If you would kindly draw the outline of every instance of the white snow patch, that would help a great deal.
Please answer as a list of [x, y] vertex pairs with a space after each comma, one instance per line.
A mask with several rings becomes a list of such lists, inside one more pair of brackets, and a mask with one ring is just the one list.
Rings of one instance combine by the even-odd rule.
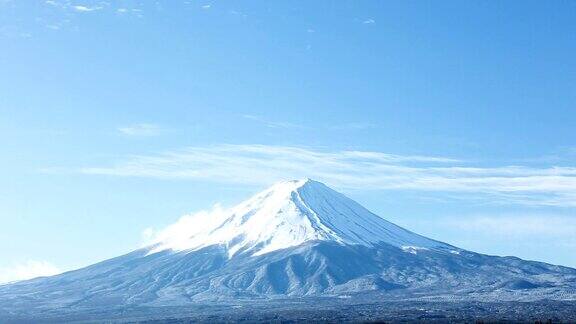
[[418, 251], [425, 250], [430, 250], [427, 248], [416, 246], [402, 246], [401, 249], [405, 252], [413, 254], [417, 255]]

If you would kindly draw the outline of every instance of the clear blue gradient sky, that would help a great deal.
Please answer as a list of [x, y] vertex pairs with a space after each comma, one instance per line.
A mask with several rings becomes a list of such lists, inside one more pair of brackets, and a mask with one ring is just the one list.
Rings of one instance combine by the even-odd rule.
[[310, 177], [331, 185], [385, 218], [417, 232], [477, 252], [508, 255], [576, 267], [576, 1], [198, 1], [0, 1], [0, 180], [0, 281], [79, 267], [139, 248], [150, 228], [161, 229], [184, 214], [211, 207], [216, 201], [227, 207], [280, 179]]

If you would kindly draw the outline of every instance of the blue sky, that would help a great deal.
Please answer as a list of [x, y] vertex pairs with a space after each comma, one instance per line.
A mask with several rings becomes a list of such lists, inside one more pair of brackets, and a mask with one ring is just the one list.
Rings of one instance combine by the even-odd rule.
[[541, 2], [531, 1], [313, 1], [20, 1], [0, 0], [0, 143], [2, 147], [0, 199], [0, 281], [76, 268], [140, 247], [149, 228], [165, 228], [183, 214], [210, 208], [217, 202], [229, 207], [280, 179], [309, 177], [320, 180], [343, 192], [385, 218], [417, 232], [465, 248], [488, 254], [509, 255], [576, 267], [576, 106], [576, 3], [568, 1]]

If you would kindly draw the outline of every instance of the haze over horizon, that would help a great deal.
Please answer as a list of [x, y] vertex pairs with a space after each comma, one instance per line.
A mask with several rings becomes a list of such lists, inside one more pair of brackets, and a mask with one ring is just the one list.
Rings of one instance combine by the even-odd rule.
[[0, 0], [0, 143], [5, 150], [0, 163], [0, 176], [4, 184], [0, 190], [0, 237], [5, 248], [0, 251], [0, 283], [51, 274], [84, 266], [139, 248], [155, 233], [175, 222], [183, 215], [211, 209], [215, 204], [231, 207], [279, 180], [312, 178], [337, 189], [383, 218], [417, 233], [469, 250], [576, 267], [576, 144], [573, 132], [576, 126], [575, 2], [449, 2], [420, 4], [412, 1], [314, 2], [119, 1], [73, 1], [57, 0], [26, 2]]

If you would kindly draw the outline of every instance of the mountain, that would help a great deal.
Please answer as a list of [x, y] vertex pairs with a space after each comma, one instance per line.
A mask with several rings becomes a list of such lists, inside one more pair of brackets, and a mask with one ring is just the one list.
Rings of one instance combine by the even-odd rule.
[[193, 250], [212, 245], [223, 245], [231, 258], [237, 254], [256, 256], [300, 245], [310, 241], [332, 242], [349, 245], [360, 245], [372, 247], [383, 242], [396, 247], [408, 249], [428, 249], [458, 252], [457, 248], [424, 237], [408, 231], [381, 218], [345, 196], [316, 181], [306, 179], [282, 182], [275, 185], [231, 209], [205, 215], [200, 215], [186, 224], [176, 224], [174, 231], [168, 231], [168, 235], [153, 248], [152, 253], [168, 249], [179, 251]]
[[466, 300], [495, 301], [576, 300], [576, 269], [507, 257], [490, 256], [472, 252], [421, 236], [395, 225], [372, 213], [354, 201], [318, 182], [308, 179], [279, 183], [230, 209], [222, 209], [185, 218], [165, 230], [151, 245], [119, 257], [55, 276], [35, 279], [0, 286], [0, 317], [24, 313], [88, 312], [111, 309], [124, 310], [136, 307], [173, 307], [217, 302], [230, 303], [242, 300], [265, 300], [306, 298], [376, 298], [380, 300]]

